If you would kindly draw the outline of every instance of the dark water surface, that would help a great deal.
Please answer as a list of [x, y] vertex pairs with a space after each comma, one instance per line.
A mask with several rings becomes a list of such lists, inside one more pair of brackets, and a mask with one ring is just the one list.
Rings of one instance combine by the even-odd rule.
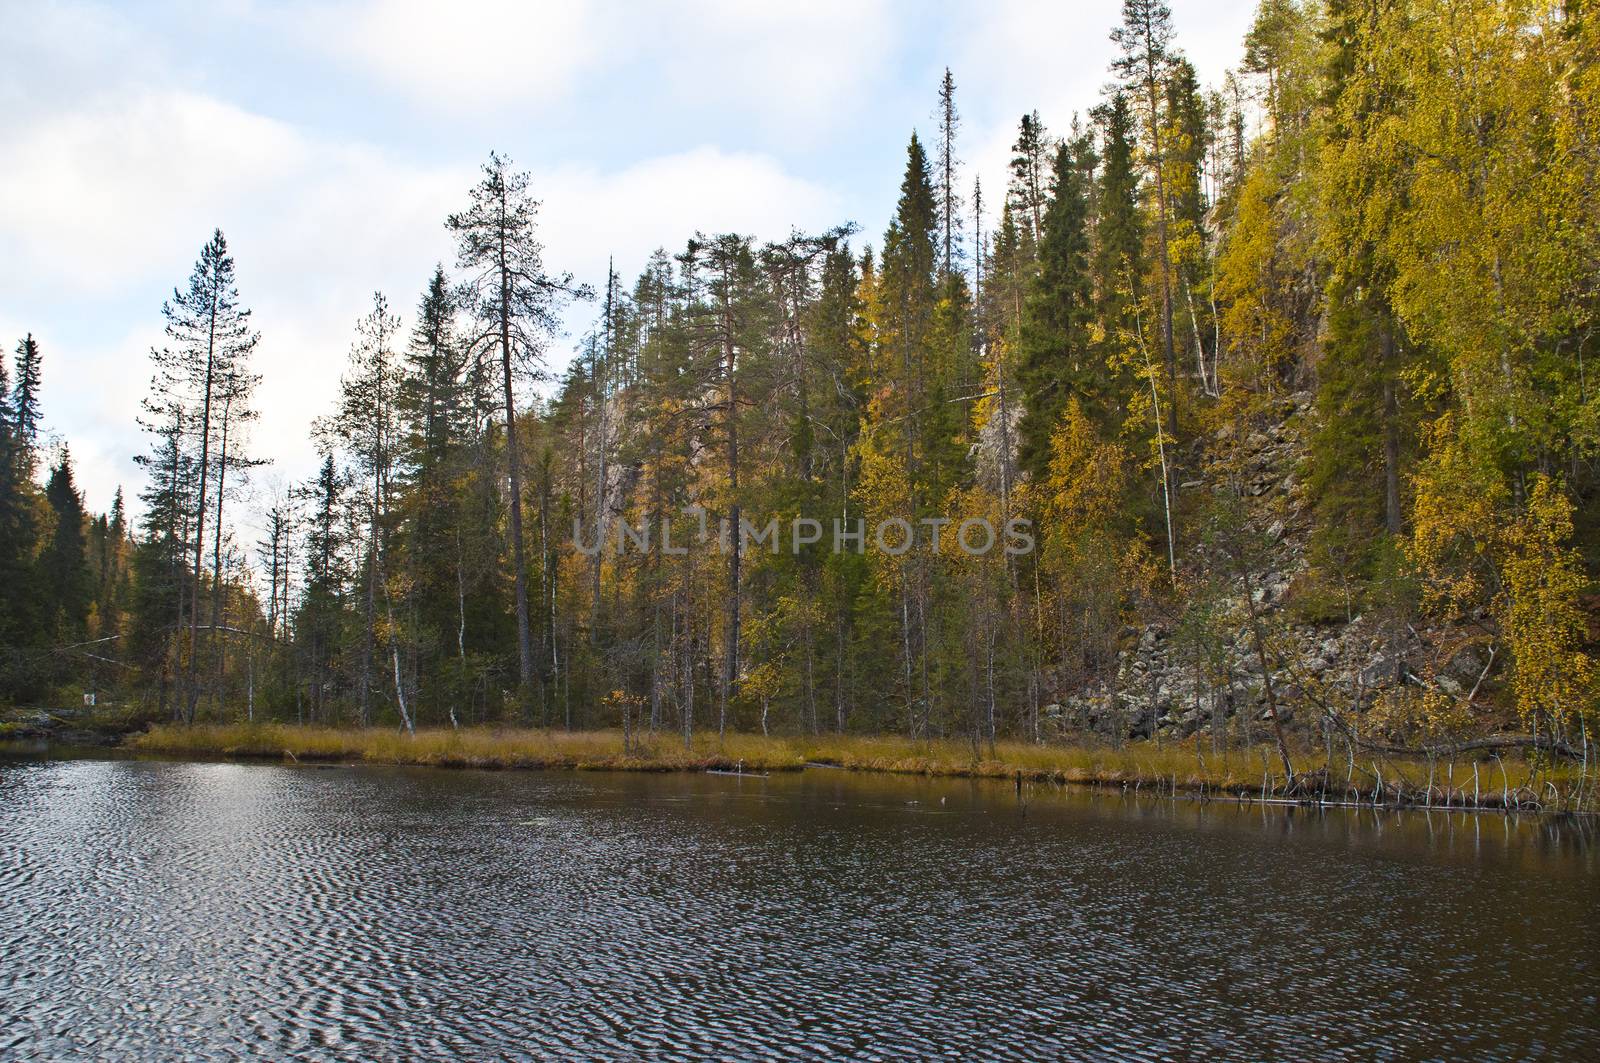
[[1600, 845], [1591, 829], [1525, 818], [1243, 808], [1036, 791], [1023, 815], [1009, 787], [811, 772], [768, 779], [87, 760], [0, 760], [0, 1058], [434, 1058], [452, 1056], [826, 1057], [1061, 1056], [1312, 1058], [1508, 1057], [1600, 1058]]

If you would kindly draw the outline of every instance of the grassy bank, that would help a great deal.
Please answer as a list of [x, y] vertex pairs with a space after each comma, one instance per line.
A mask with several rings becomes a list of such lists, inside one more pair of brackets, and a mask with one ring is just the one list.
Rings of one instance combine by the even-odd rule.
[[742, 760], [746, 771], [799, 770], [806, 761], [784, 744], [754, 736], [732, 735], [719, 744], [714, 735], [701, 738], [690, 749], [671, 736], [648, 738], [624, 752], [621, 732], [575, 732], [493, 728], [425, 729], [412, 736], [390, 729], [364, 729], [262, 724], [236, 725], [157, 726], [127, 742], [135, 750], [169, 756], [213, 756], [426, 765], [445, 767], [683, 771], [736, 768]]
[[241, 757], [306, 761], [361, 762], [449, 767], [663, 771], [744, 770], [753, 772], [798, 770], [812, 763], [860, 771], [1123, 787], [1224, 797], [1279, 798], [1464, 806], [1571, 809], [1580, 786], [1575, 769], [1537, 770], [1520, 758], [1478, 762], [1462, 761], [1432, 764], [1385, 759], [1335, 763], [1330, 772], [1310, 753], [1297, 764], [1298, 788], [1289, 793], [1275, 755], [1265, 747], [1217, 754], [1192, 744], [1132, 743], [1120, 749], [1004, 742], [975, 754], [970, 743], [859, 736], [775, 737], [703, 734], [688, 749], [676, 735], [659, 733], [636, 740], [626, 752], [619, 731], [575, 732], [479, 728], [422, 730], [412, 737], [389, 729], [357, 729], [261, 724], [239, 725], [158, 726], [129, 739], [127, 746], [142, 753], [181, 757]]

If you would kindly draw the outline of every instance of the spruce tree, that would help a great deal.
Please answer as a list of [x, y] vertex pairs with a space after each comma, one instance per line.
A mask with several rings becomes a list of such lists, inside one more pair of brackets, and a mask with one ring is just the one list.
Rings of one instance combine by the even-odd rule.
[[956, 271], [959, 259], [961, 238], [961, 199], [957, 184], [960, 163], [956, 156], [955, 140], [961, 122], [955, 103], [955, 85], [951, 71], [947, 66], [940, 84], [938, 109], [939, 137], [935, 163], [939, 219], [940, 275], [948, 276]]
[[131, 544], [123, 491], [120, 485], [115, 492], [110, 512], [94, 519], [93, 526], [96, 530], [93, 554], [96, 564], [95, 612], [98, 617], [98, 630], [92, 633], [98, 638], [122, 633], [121, 626], [123, 614], [126, 609], [129, 586], [128, 557]]
[[[395, 493], [394, 574], [405, 581], [414, 631], [411, 639], [414, 670], [450, 679], [416, 691], [419, 719], [427, 702], [443, 708], [452, 717], [465, 680], [468, 638], [480, 635], [475, 615], [469, 625], [469, 602], [480, 583], [479, 558], [498, 556], [490, 521], [469, 516], [470, 501], [483, 477], [474, 428], [474, 411], [479, 407], [457, 319], [457, 304], [442, 267], [435, 268], [420, 301], [402, 364], [396, 403], [401, 425], [396, 471], [402, 481]], [[453, 657], [455, 668], [445, 667]]]
[[1394, 271], [1382, 245], [1407, 195], [1404, 167], [1386, 144], [1367, 144], [1367, 131], [1396, 104], [1378, 80], [1356, 75], [1364, 60], [1361, 50], [1380, 46], [1369, 24], [1377, 8], [1352, 0], [1336, 0], [1330, 6], [1323, 40], [1328, 44], [1326, 102], [1332, 134], [1321, 168], [1324, 252], [1331, 267], [1327, 286], [1323, 356], [1318, 365], [1317, 426], [1311, 438], [1308, 485], [1318, 517], [1314, 541], [1319, 561], [1328, 571], [1363, 578], [1373, 575], [1384, 542], [1403, 530], [1401, 487], [1414, 442], [1401, 408], [1412, 392], [1403, 379], [1409, 354], [1404, 330], [1389, 301]]
[[[950, 329], [941, 318], [936, 278], [938, 217], [928, 162], [918, 136], [912, 135], [895, 215], [887, 231], [875, 281], [876, 356], [870, 386], [873, 395], [868, 416], [880, 423], [863, 448], [862, 485], [869, 519], [901, 519], [914, 526], [931, 508], [943, 506], [943, 489], [952, 475], [946, 396], [939, 353], [949, 347]], [[919, 734], [927, 727], [931, 709], [927, 639], [931, 592], [926, 554], [919, 552], [900, 559], [880, 558], [882, 585], [893, 588], [899, 601], [882, 603], [898, 620], [899, 691], [908, 732]]]
[[305, 656], [306, 683], [309, 689], [311, 722], [333, 723], [333, 706], [329, 696], [335, 693], [336, 666], [342, 653], [345, 622], [345, 602], [349, 579], [345, 556], [349, 540], [344, 518], [347, 484], [331, 453], [325, 453], [316, 477], [296, 492], [305, 507], [305, 534], [306, 580], [295, 622], [296, 639]]
[[1201, 180], [1204, 164], [1210, 145], [1205, 101], [1202, 96], [1193, 64], [1180, 55], [1171, 65], [1166, 85], [1167, 145], [1172, 186], [1169, 190], [1171, 221], [1186, 224], [1196, 234], [1204, 234], [1206, 204]]
[[180, 648], [186, 628], [186, 609], [189, 599], [189, 533], [195, 512], [195, 468], [192, 454], [184, 446], [184, 423], [181, 409], [174, 409], [166, 422], [144, 421], [145, 429], [153, 435], [151, 451], [133, 459], [146, 470], [147, 483], [139, 496], [145, 507], [140, 522], [141, 535], [133, 553], [134, 588], [130, 608], [128, 657], [155, 688], [158, 707], [181, 719], [185, 711], [180, 689]]
[[9, 406], [15, 444], [30, 471], [32, 470], [40, 415], [39, 394], [41, 383], [41, 352], [37, 342], [30, 333], [18, 343], [15, 353], [15, 368], [16, 378]]
[[1049, 465], [1051, 437], [1062, 410], [1074, 395], [1103, 424], [1108, 424], [1114, 399], [1108, 394], [1106, 365], [1092, 345], [1093, 287], [1090, 268], [1086, 181], [1068, 144], [1057, 147], [1052, 177], [1053, 194], [1045, 215], [1039, 250], [1039, 269], [1032, 283], [1023, 314], [1018, 379], [1023, 391], [1025, 412], [1020, 427], [1020, 465], [1040, 483]]
[[1112, 337], [1124, 324], [1123, 318], [1130, 303], [1141, 298], [1143, 275], [1143, 231], [1138, 206], [1138, 176], [1135, 168], [1133, 117], [1124, 93], [1116, 92], [1096, 113], [1101, 135], [1100, 170], [1096, 201], [1095, 273], [1105, 332]]
[[404, 458], [410, 477], [421, 483], [442, 467], [469, 429], [471, 399], [466, 393], [466, 357], [456, 330], [456, 304], [442, 266], [437, 266], [418, 305], [416, 321], [404, 357], [403, 374], [395, 400], [404, 420]]
[[0, 585], [6, 592], [0, 595], [0, 698], [16, 698], [29, 692], [33, 679], [33, 657], [25, 651], [38, 637], [40, 597], [35, 586], [34, 555], [38, 538], [37, 491], [30, 477], [31, 463], [28, 450], [18, 431], [4, 364], [0, 361]]
[[927, 159], [917, 135], [913, 134], [907, 149], [907, 161], [894, 220], [886, 232], [878, 274], [882, 311], [878, 326], [879, 342], [888, 363], [882, 369], [896, 392], [884, 409], [905, 420], [899, 432], [903, 441], [905, 467], [914, 508], [928, 501], [925, 426], [929, 411], [925, 400], [934, 381], [929, 361], [937, 295], [935, 277], [937, 261], [936, 243], [938, 228], [937, 203]]
[[0, 586], [6, 587], [5, 604], [0, 605], [0, 653], [6, 656], [0, 664], [0, 694], [9, 686], [13, 696], [35, 692], [40, 675], [37, 659], [25, 650], [50, 635], [45, 629], [50, 605], [40, 592], [35, 556], [41, 531], [37, 489], [33, 478], [37, 463], [37, 434], [39, 421], [40, 349], [30, 332], [15, 348], [16, 381], [9, 391], [4, 387], [4, 369], [0, 364], [0, 518]]
[[54, 517], [55, 529], [39, 559], [39, 590], [54, 618], [52, 635], [64, 642], [80, 641], [85, 637], [89, 608], [93, 598], [93, 582], [88, 560], [83, 502], [75, 483], [69, 451], [63, 450], [60, 460], [51, 470], [44, 494]]

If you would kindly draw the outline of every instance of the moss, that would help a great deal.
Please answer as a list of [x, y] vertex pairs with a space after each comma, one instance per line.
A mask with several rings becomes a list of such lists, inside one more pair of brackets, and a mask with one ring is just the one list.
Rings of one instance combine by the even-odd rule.
[[1302, 572], [1294, 578], [1285, 592], [1283, 606], [1289, 622], [1293, 624], [1322, 626], [1347, 622], [1352, 612], [1360, 612], [1360, 604], [1353, 598], [1354, 590], [1333, 585], [1313, 572]]

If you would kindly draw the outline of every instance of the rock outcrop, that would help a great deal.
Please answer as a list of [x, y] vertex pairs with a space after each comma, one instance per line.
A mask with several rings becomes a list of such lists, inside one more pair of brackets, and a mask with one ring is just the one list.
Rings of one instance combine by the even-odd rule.
[[1310, 522], [1302, 470], [1311, 413], [1311, 394], [1301, 391], [1275, 406], [1276, 421], [1238, 441], [1220, 435], [1189, 454], [1189, 468], [1199, 470], [1181, 485], [1182, 492], [1233, 491], [1243, 500], [1245, 530], [1258, 550], [1248, 576], [1224, 581], [1210, 605], [1210, 622], [1201, 631], [1183, 618], [1122, 631], [1114, 681], [1075, 690], [1044, 708], [1044, 723], [1058, 737], [1086, 731], [1132, 738], [1158, 737], [1180, 740], [1226, 727], [1231, 735], [1265, 738], [1271, 720], [1261, 660], [1249, 616], [1254, 605], [1282, 721], [1303, 736], [1320, 734], [1330, 712], [1346, 719], [1362, 714], [1396, 688], [1436, 689], [1453, 697], [1465, 697], [1482, 684], [1492, 664], [1473, 640], [1449, 629], [1416, 630], [1405, 624], [1347, 611], [1334, 619], [1303, 620], [1295, 592], [1307, 582]]

